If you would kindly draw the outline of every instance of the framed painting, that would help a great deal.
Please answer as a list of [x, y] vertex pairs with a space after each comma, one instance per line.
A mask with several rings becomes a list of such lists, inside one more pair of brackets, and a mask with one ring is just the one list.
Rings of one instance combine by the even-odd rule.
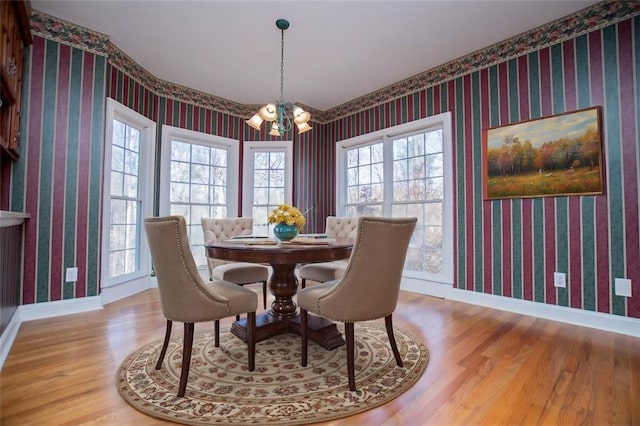
[[484, 199], [491, 199], [602, 194], [604, 186], [601, 113], [601, 107], [597, 106], [580, 110], [487, 129], [483, 129], [483, 154], [484, 168], [483, 173]]

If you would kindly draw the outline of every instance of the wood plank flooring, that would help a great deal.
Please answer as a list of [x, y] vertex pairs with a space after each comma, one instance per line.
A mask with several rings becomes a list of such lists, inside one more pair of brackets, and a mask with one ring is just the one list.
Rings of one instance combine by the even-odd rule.
[[[430, 362], [424, 375], [411, 389], [386, 405], [352, 417], [331, 422], [325, 425], [576, 425], [640, 425], [640, 339], [406, 292], [402, 292], [394, 318], [395, 325], [422, 337], [430, 351]], [[120, 398], [114, 385], [116, 369], [127, 354], [147, 343], [162, 339], [165, 326], [156, 290], [150, 290], [106, 306], [102, 310], [23, 323], [0, 376], [0, 425], [163, 425], [168, 423], [139, 413]], [[174, 325], [174, 336], [182, 332], [182, 327]], [[231, 320], [226, 320], [221, 327], [228, 329]], [[253, 289], [260, 293], [260, 285]]]

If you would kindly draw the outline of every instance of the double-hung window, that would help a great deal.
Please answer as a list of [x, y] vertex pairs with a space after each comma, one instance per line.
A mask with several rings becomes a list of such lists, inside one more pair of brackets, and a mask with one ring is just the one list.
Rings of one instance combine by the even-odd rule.
[[267, 219], [269, 212], [280, 204], [292, 202], [292, 184], [293, 154], [291, 141], [283, 141], [279, 142], [245, 142], [244, 146], [243, 167], [243, 215], [249, 217], [253, 217], [254, 235], [270, 236], [269, 225]]
[[417, 217], [418, 221], [409, 248], [405, 264], [405, 277], [450, 284], [453, 279], [453, 201], [451, 158], [450, 114], [446, 113], [343, 141], [338, 143], [337, 170], [337, 210], [339, 215], [360, 216]]
[[201, 224], [201, 217], [223, 218], [237, 216], [238, 195], [239, 141], [164, 125], [162, 129], [162, 143], [160, 209], [161, 215], [183, 215], [187, 224], [189, 240], [194, 259], [199, 267], [206, 267], [206, 259], [204, 235]]
[[142, 230], [144, 217], [153, 215], [153, 171], [155, 155], [155, 139], [156, 127], [155, 123], [112, 99], [107, 99], [107, 108], [104, 183], [105, 183], [104, 200], [102, 260], [102, 272], [101, 287], [106, 288], [125, 282], [146, 288], [146, 282], [151, 263], [146, 241]]

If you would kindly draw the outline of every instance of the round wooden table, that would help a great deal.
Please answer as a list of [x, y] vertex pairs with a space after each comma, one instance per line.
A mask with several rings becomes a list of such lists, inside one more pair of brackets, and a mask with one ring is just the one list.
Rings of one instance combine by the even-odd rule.
[[[266, 313], [256, 316], [256, 341], [261, 341], [276, 335], [291, 332], [299, 334], [299, 315], [296, 304], [293, 298], [297, 292], [298, 282], [295, 272], [296, 264], [323, 262], [344, 259], [350, 256], [353, 245], [351, 240], [343, 239], [322, 241], [312, 244], [283, 243], [271, 245], [257, 239], [255, 244], [240, 242], [230, 242], [211, 244], [206, 244], [207, 257], [231, 261], [259, 263], [267, 263], [274, 269], [269, 281], [269, 288], [275, 299]], [[345, 343], [334, 323], [323, 318], [310, 316], [308, 326], [308, 337], [327, 349], [333, 349]], [[246, 342], [246, 318], [233, 323], [231, 332]]]

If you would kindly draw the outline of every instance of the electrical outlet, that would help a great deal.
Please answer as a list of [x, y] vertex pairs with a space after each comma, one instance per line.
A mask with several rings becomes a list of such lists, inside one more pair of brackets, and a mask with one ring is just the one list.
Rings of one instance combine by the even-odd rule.
[[77, 267], [73, 267], [71, 268], [67, 268], [66, 271], [66, 282], [75, 282], [77, 281], [78, 273], [78, 269]]
[[554, 286], [557, 287], [566, 288], [566, 274], [564, 273], [558, 272], [554, 272]]
[[619, 278], [615, 278], [615, 293], [618, 297], [619, 296], [631, 297], [632, 293], [631, 292], [631, 280], [629, 279]]

